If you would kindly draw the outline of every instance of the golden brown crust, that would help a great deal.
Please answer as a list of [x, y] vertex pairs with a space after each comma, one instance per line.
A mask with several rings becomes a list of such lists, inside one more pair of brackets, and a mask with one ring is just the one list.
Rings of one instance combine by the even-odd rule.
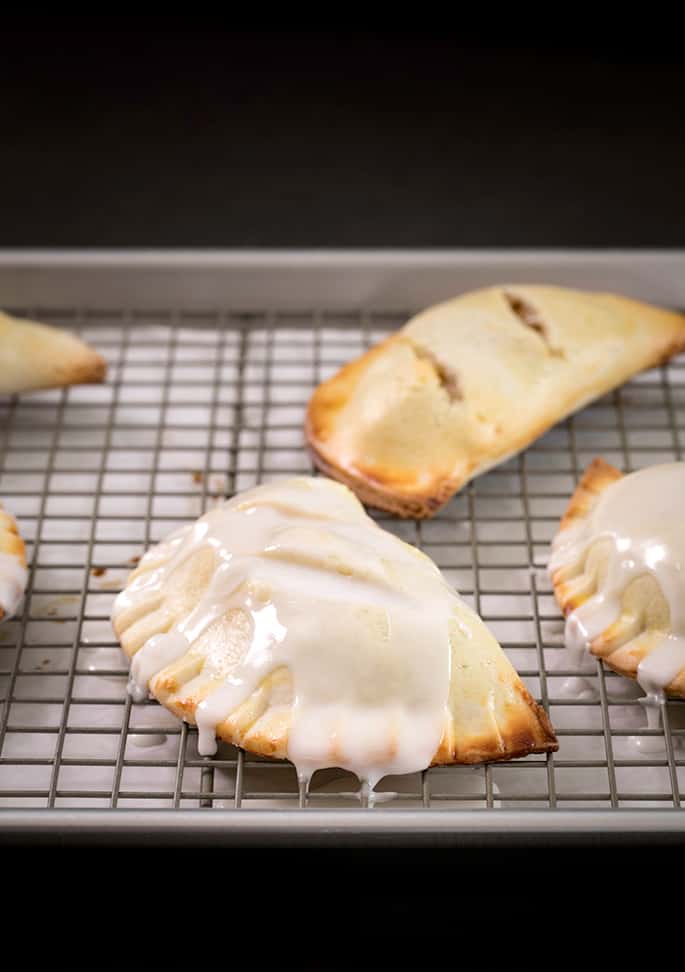
[[0, 312], [0, 394], [15, 394], [34, 390], [55, 388], [76, 384], [103, 382], [106, 374], [106, 362], [99, 354], [81, 340], [61, 329], [31, 321], [16, 319]]
[[[0, 502], [0, 552], [15, 557], [23, 567], [26, 567], [26, 551], [24, 542], [19, 532], [15, 521], [3, 508]], [[0, 622], [5, 616], [5, 612], [0, 604]]]
[[[484, 733], [479, 736], [463, 736], [450, 721], [430, 765], [470, 765], [493, 761], [505, 761], [530, 755], [558, 751], [558, 743], [550, 720], [546, 712], [532, 697], [521, 683], [518, 695], [523, 705], [509, 715], [505, 734]], [[259, 756], [286, 759], [290, 714], [277, 713], [273, 718], [268, 709], [272, 685], [266, 679], [254, 696], [216, 728], [217, 738], [227, 743], [241, 747]], [[202, 700], [201, 696], [173, 698], [180, 685], [157, 680], [151, 686], [151, 694], [180, 718], [194, 725], [196, 709]]]
[[305, 425], [310, 455], [317, 468], [326, 475], [342, 483], [352, 489], [361, 501], [366, 505], [388, 511], [401, 518], [408, 519], [422, 519], [432, 517], [447, 503], [453, 494], [448, 483], [444, 488], [441, 495], [422, 498], [417, 496], [410, 500], [406, 500], [384, 487], [367, 473], [366, 477], [327, 461], [317, 450], [311, 433], [308, 418]]
[[[598, 456], [590, 464], [581, 477], [560, 522], [560, 530], [568, 529], [588, 515], [604, 489], [623, 475], [619, 470]], [[578, 586], [577, 577], [568, 578], [566, 569], [562, 568], [552, 573], [552, 583], [557, 601], [565, 615], [576, 609], [587, 599], [588, 591]]]
[[389, 511], [402, 518], [429, 518], [448, 502], [455, 490], [451, 481], [444, 482], [437, 489], [433, 483], [423, 492], [407, 482], [401, 471], [390, 466], [375, 467], [358, 456], [353, 466], [338, 463], [328, 449], [324, 455], [324, 444], [332, 433], [338, 411], [354, 392], [356, 385], [368, 367], [389, 349], [404, 341], [399, 335], [393, 335], [355, 360], [342, 367], [337, 374], [317, 387], [309, 402], [305, 419], [305, 435], [311, 456], [317, 468], [327, 475], [347, 485], [365, 504]]
[[[443, 735], [432, 764], [470, 764], [493, 760], [505, 760], [533, 753], [556, 751], [557, 743], [548, 715], [533, 699], [495, 639], [476, 615], [460, 602], [456, 605], [450, 633], [452, 657], [451, 674]], [[178, 567], [161, 592], [140, 604], [115, 613], [113, 625], [124, 651], [132, 658], [151, 636], [170, 629], [191, 611], [211, 581], [216, 565], [212, 551], [200, 549]], [[289, 670], [283, 666], [264, 678], [250, 696], [217, 726], [217, 737], [259, 755], [286, 758], [294, 688]], [[217, 619], [187, 653], [155, 675], [148, 684], [151, 695], [180, 718], [194, 725], [198, 707], [218, 683], [204, 671], [207, 656], [220, 645], [233, 643], [244, 612], [231, 609]], [[147, 555], [128, 579], [128, 585], [163, 564], [168, 554], [161, 546]], [[464, 637], [464, 624], [471, 636]]]
[[22, 566], [26, 566], [26, 554], [24, 542], [19, 533], [14, 519], [5, 512], [0, 503], [0, 551], [16, 557]]
[[[450, 713], [440, 744], [430, 765], [469, 764], [513, 759], [535, 753], [556, 752], [558, 744], [551, 722], [546, 712], [532, 697], [507, 660], [503, 658], [500, 678], [511, 678], [512, 696], [498, 723], [493, 719], [487, 728], [475, 733], [466, 731]], [[216, 737], [227, 743], [239, 746], [257, 755], [285, 759], [291, 720], [290, 704], [274, 705], [274, 695], [291, 685], [288, 669], [280, 669], [267, 676], [247, 700], [216, 728]], [[195, 715], [208, 690], [185, 691], [184, 686], [200, 672], [204, 660], [198, 656], [192, 661], [181, 661], [175, 670], [163, 672], [151, 680], [149, 693], [177, 716], [190, 724], [195, 724]], [[123, 646], [129, 645], [120, 626], [114, 625]]]
[[[432, 517], [466, 482], [523, 449], [561, 419], [640, 371], [665, 362], [685, 348], [685, 316], [613, 295], [585, 293], [558, 288], [519, 285], [479, 291], [429, 309], [316, 388], [308, 406], [304, 433], [316, 467], [352, 488], [364, 502], [403, 517]], [[536, 314], [533, 325], [521, 306]], [[481, 326], [484, 338], [473, 341]]]
[[587, 515], [601, 493], [609, 485], [623, 476], [622, 472], [598, 456], [592, 461], [583, 474], [571, 498], [561, 521], [561, 530], [565, 529], [572, 525], [574, 521]]
[[544, 708], [536, 702], [522, 683], [518, 682], [517, 693], [526, 707], [511, 714], [507, 726], [506, 737], [501, 734], [484, 734], [479, 737], [471, 737], [466, 740], [460, 739], [458, 733], [451, 732], [449, 726], [430, 765], [464, 764], [468, 765], [494, 761], [500, 762], [535, 754], [558, 751], [558, 742], [551, 722]]
[[[470, 765], [493, 761], [505, 761], [530, 755], [558, 751], [558, 743], [550, 720], [544, 709], [524, 690], [528, 711], [525, 716], [518, 714], [510, 720], [505, 737], [488, 734], [465, 739], [446, 731], [430, 765]], [[283, 759], [287, 759], [287, 744], [290, 721], [288, 716], [275, 720], [263, 715], [266, 709], [259, 706], [256, 715], [252, 711], [254, 721], [236, 714], [218, 725], [216, 731], [217, 738], [224, 742], [241, 747], [256, 755]], [[151, 694], [180, 718], [191, 724], [195, 725], [195, 713], [201, 697], [174, 699], [156, 683]]]
[[667, 364], [673, 357], [685, 351], [685, 334], [674, 339], [664, 348], [660, 351], [651, 364], [645, 367], [654, 367]]
[[[638, 665], [663, 638], [663, 632], [647, 628], [643, 617], [637, 617], [634, 612], [624, 606], [621, 616], [590, 643], [590, 651], [612, 670], [618, 674], [636, 680]], [[623, 476], [622, 472], [601, 458], [595, 458], [584, 472], [570, 500], [560, 523], [561, 532], [570, 528], [588, 516], [603, 491]], [[556, 600], [565, 616], [580, 607], [594, 592], [593, 583], [579, 584], [577, 576], [569, 577], [566, 569], [562, 568], [553, 573], [551, 578]], [[671, 697], [685, 698], [685, 669], [666, 688], [666, 693]], [[655, 580], [650, 579], [649, 583], [654, 585], [656, 596], [660, 593]]]

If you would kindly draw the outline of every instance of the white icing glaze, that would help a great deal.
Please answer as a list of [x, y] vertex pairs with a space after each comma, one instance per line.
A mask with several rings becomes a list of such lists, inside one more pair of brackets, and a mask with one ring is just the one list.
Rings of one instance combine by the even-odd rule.
[[[663, 697], [663, 690], [679, 673], [685, 666], [685, 637], [681, 634], [672, 635], [668, 634], [652, 652], [641, 661], [638, 667], [638, 679], [646, 694], [648, 700], [659, 705]], [[685, 599], [685, 584], [680, 598]]]
[[591, 547], [599, 541], [609, 541], [606, 574], [596, 593], [568, 616], [565, 631], [566, 645], [572, 660], [576, 662], [589, 651], [592, 641], [621, 617], [621, 596], [631, 581], [645, 575], [654, 576], [668, 605], [670, 617], [669, 629], [655, 648], [638, 664], [637, 681], [646, 693], [647, 713], [658, 711], [666, 687], [685, 666], [685, 463], [679, 462], [646, 468], [617, 480], [604, 490], [588, 516], [581, 522], [559, 532], [553, 542], [549, 568], [551, 575], [563, 567], [584, 564]]
[[188, 639], [179, 631], [173, 631], [168, 633], [157, 635], [149, 639], [138, 653], [133, 657], [128, 687], [129, 693], [135, 702], [142, 702], [147, 698], [149, 681], [157, 672], [171, 664], [186, 653], [190, 646]]
[[140, 566], [153, 568], [140, 574], [115, 600], [114, 619], [128, 611], [130, 618], [157, 606], [166, 583], [193, 553], [212, 548], [216, 563], [208, 586], [191, 611], [167, 632], [150, 638], [133, 657], [130, 690], [135, 699], [145, 698], [151, 678], [192, 649], [211, 624], [236, 608], [245, 620], [243, 636], [236, 635], [236, 644], [205, 647], [203, 672], [184, 689], [209, 690], [195, 712], [202, 756], [216, 751], [216, 729], [273, 671], [286, 666], [292, 676], [294, 697], [287, 752], [304, 783], [316, 769], [334, 765], [350, 770], [373, 787], [382, 776], [415, 772], [428, 766], [438, 747], [445, 722], [451, 659], [449, 624], [452, 619], [468, 636], [469, 611], [427, 556], [378, 527], [348, 490], [324, 478], [303, 478], [255, 488], [221, 505], [147, 553]]
[[[638, 753], [649, 757], [660, 756], [665, 756], [666, 752], [665, 740], [662, 733], [658, 736], [635, 735], [628, 737], [629, 743]], [[663, 698], [663, 692], [658, 696], [648, 693], [641, 701], [646, 713], [648, 730], [657, 730], [661, 728], [661, 702]]]
[[4, 610], [5, 619], [15, 614], [21, 603], [25, 590], [28, 577], [27, 568], [13, 555], [0, 552], [0, 606]]
[[[565, 627], [565, 643], [569, 666], [579, 671], [591, 674], [596, 671], [596, 665], [593, 658], [589, 656], [585, 646], [591, 641], [588, 629], [576, 612], [567, 619]], [[558, 689], [559, 698], [572, 698], [590, 701], [598, 697], [598, 689], [591, 681], [582, 676], [569, 676]]]

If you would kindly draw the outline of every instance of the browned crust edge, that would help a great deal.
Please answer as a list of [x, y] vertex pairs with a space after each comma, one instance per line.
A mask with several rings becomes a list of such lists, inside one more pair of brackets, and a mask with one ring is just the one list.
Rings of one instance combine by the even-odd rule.
[[416, 495], [408, 500], [398, 493], [390, 491], [375, 483], [371, 479], [358, 475], [325, 459], [318, 450], [311, 429], [309, 416], [307, 416], [305, 431], [309, 453], [316, 467], [326, 475], [348, 486], [365, 505], [384, 510], [404, 519], [424, 519], [433, 517], [455, 494], [462, 484], [456, 485], [448, 480], [436, 495]]
[[[468, 755], [458, 759], [451, 759], [435, 757], [427, 768], [443, 766], [474, 766], [507, 762], [533, 755], [557, 752], [560, 747], [556, 738], [553, 734], [550, 741], [538, 745], [519, 747], [504, 752], [476, 749], [471, 750]], [[260, 757], [277, 761], [288, 760], [287, 754], [281, 753], [279, 746], [265, 742], [263, 746], [253, 743], [248, 747], [237, 742], [228, 734], [217, 734], [218, 741], [235, 747], [250, 755], [256, 755]], [[330, 769], [344, 769], [341, 767], [331, 766]]]
[[[617, 383], [597, 393], [591, 400], [575, 406], [552, 422], [546, 422], [511, 444], [511, 448], [499, 458], [483, 467], [482, 463], [474, 464], [467, 474], [444, 479], [434, 493], [414, 492], [410, 496], [384, 487], [363, 474], [340, 466], [329, 458], [325, 458], [319, 450], [318, 439], [314, 432], [312, 413], [316, 405], [317, 390], [328, 382], [322, 382], [313, 392], [308, 403], [305, 420], [305, 437], [312, 460], [321, 471], [351, 488], [363, 503], [392, 513], [401, 518], [425, 519], [434, 516], [461, 489], [471, 480], [508, 460], [522, 451], [570, 414], [600, 397], [622, 382]], [[666, 363], [674, 356], [685, 350], [685, 332], [663, 348], [658, 349], [650, 360], [629, 376], [627, 380], [642, 372]], [[357, 364], [362, 359], [398, 336], [399, 332], [347, 364], [327, 381], [332, 381], [345, 369]], [[615, 468], [598, 458], [594, 461], [610, 469]]]
[[[452, 765], [475, 765], [491, 762], [503, 762], [535, 754], [543, 754], [556, 751], [560, 748], [550, 720], [543, 707], [531, 699], [530, 707], [538, 722], [544, 741], [523, 742], [505, 750], [474, 746], [458, 757], [441, 743], [429, 766]], [[258, 734], [245, 746], [243, 733], [237, 736], [220, 725], [217, 729], [217, 739], [225, 743], [242, 748], [247, 752], [259, 756], [280, 759], [288, 759], [280, 740], [276, 741], [265, 735]], [[186, 703], [183, 707], [182, 719], [191, 725], [195, 725], [193, 714]]]
[[[0, 552], [6, 553], [17, 558], [23, 567], [27, 566], [25, 545], [14, 520], [5, 510], [0, 502], [0, 547]], [[5, 610], [0, 606], [0, 622], [5, 616]]]
[[560, 522], [560, 529], [564, 530], [571, 526], [575, 520], [586, 516], [598, 497], [610, 484], [623, 477], [623, 473], [600, 457], [596, 457], [585, 470], [572, 495]]
[[[624, 475], [621, 471], [598, 456], [592, 461], [583, 474], [560, 521], [560, 529], [564, 530], [572, 526], [576, 520], [584, 518], [589, 512], [599, 496], [605, 489]], [[563, 584], [558, 581], [558, 575], [553, 575], [551, 579], [558, 606], [565, 616], [577, 607], [570, 598], [564, 597]], [[637, 682], [637, 670], [621, 667], [611, 662], [610, 657], [600, 656], [592, 652], [605, 665], [617, 674]], [[675, 698], [685, 698], [685, 692], [667, 688], [667, 696]]]
[[[28, 329], [31, 336], [27, 349], [27, 355], [34, 353], [34, 348], [45, 346], [45, 354], [51, 357], [40, 378], [25, 388], [10, 384], [4, 394], [27, 394], [31, 392], [84, 384], [98, 384], [105, 380], [107, 372], [107, 361], [93, 347], [73, 332], [33, 320], [13, 317], [0, 310], [0, 321], [4, 319], [11, 325], [24, 326]], [[67, 340], [56, 348], [50, 346], [59, 338]]]
[[30, 390], [37, 390], [64, 387], [73, 385], [102, 383], [105, 379], [107, 371], [107, 364], [104, 358], [87, 344], [77, 339], [82, 346], [83, 352], [77, 362], [72, 362], [67, 366], [57, 369], [53, 379], [37, 388]]
[[558, 751], [559, 745], [550, 719], [544, 708], [534, 700], [516, 672], [515, 676], [520, 682], [519, 693], [534, 720], [534, 725], [521, 726], [519, 730], [513, 730], [510, 738], [511, 746], [507, 748], [497, 748], [493, 746], [472, 746], [458, 757], [456, 751], [444, 738], [431, 762], [430, 766], [449, 765], [474, 765], [491, 762], [503, 762], [535, 754], [541, 754]]
[[304, 427], [306, 443], [314, 465], [325, 474], [349, 487], [361, 501], [370, 506], [391, 512], [401, 518], [428, 519], [445, 505], [463, 484], [454, 477], [444, 481], [437, 488], [427, 492], [414, 491], [408, 496], [399, 491], [387, 487], [367, 473], [343, 467], [337, 464], [332, 457], [325, 457], [321, 450], [319, 437], [316, 432], [315, 416], [328, 412], [328, 408], [320, 406], [320, 394], [323, 389], [347, 376], [355, 375], [354, 388], [357, 383], [357, 374], [388, 346], [402, 340], [401, 331], [390, 336], [343, 366], [328, 380], [319, 384], [310, 397], [306, 410]]
[[[560, 520], [560, 532], [569, 529], [578, 521], [584, 519], [590, 512], [600, 494], [610, 485], [622, 477], [623, 473], [600, 457], [596, 457], [584, 471], [576, 487]], [[552, 585], [558, 605], [565, 616], [573, 611], [578, 605], [571, 596], [567, 596], [566, 586], [558, 570], [551, 577]]]
[[90, 354], [88, 360], [83, 362], [82, 366], [78, 368], [76, 374], [73, 379], [73, 383], [78, 384], [91, 384], [104, 382], [107, 372], [107, 364], [104, 358], [97, 352], [89, 347]]
[[[518, 693], [522, 702], [528, 707], [512, 716], [512, 725], [507, 737], [508, 747], [499, 747], [494, 744], [495, 736], [491, 745], [475, 742], [462, 750], [450, 740], [448, 730], [443, 736], [430, 765], [475, 765], [487, 762], [501, 762], [530, 755], [558, 751], [558, 743], [552, 724], [546, 711], [532, 697], [516, 672], [513, 676], [519, 681]], [[270, 758], [287, 759], [287, 734], [272, 735], [265, 731], [253, 730], [259, 720], [259, 716], [249, 727], [236, 730], [231, 718], [216, 726], [216, 738], [225, 743], [237, 746], [253, 754]], [[195, 713], [200, 700], [192, 697], [178, 698], [170, 703], [169, 695], [164, 691], [159, 692], [150, 691], [151, 696], [175, 715], [191, 725], [195, 725]]]

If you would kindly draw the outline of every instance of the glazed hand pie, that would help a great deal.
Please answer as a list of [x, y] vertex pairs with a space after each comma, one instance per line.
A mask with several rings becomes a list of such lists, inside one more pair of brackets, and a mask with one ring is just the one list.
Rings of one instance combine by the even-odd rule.
[[12, 616], [18, 608], [21, 602], [27, 582], [27, 572], [25, 547], [14, 519], [0, 504], [0, 621]]
[[103, 381], [106, 371], [106, 364], [103, 358], [82, 341], [62, 330], [39, 323], [17, 319], [0, 312], [0, 394], [11, 394], [83, 383], [95, 383]]
[[685, 698], [685, 461], [646, 468], [626, 476], [599, 458], [588, 467], [571, 500], [553, 544], [549, 568], [558, 603], [566, 616], [566, 645], [578, 663], [587, 650], [603, 660], [612, 670], [637, 680], [652, 702], [662, 701], [665, 694]]
[[218, 507], [148, 551], [114, 604], [113, 626], [131, 663], [131, 692], [139, 701], [149, 693], [180, 717], [199, 726], [199, 751], [207, 756], [216, 750], [216, 737], [262, 755], [291, 759], [304, 780], [320, 767], [348, 768], [372, 786], [384, 775], [415, 772], [433, 763], [472, 763], [556, 750], [556, 739], [544, 710], [534, 702], [492, 634], [450, 587], [430, 558], [377, 526], [348, 489], [324, 478], [297, 478], [251, 489]]
[[306, 433], [316, 464], [327, 474], [349, 485], [364, 502], [411, 518], [431, 516], [468, 481], [518, 452], [565, 416], [622, 383], [637, 372], [663, 362], [685, 347], [685, 316], [617, 296], [542, 286], [510, 285], [475, 291], [422, 312], [394, 335], [342, 369], [316, 389], [307, 409]]

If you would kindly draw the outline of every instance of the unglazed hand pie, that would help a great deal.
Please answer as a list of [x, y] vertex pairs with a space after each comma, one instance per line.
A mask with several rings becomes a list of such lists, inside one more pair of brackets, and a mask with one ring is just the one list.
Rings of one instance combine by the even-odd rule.
[[518, 452], [565, 416], [645, 369], [664, 361], [685, 347], [685, 316], [616, 296], [541, 286], [511, 285], [476, 291], [423, 311], [394, 335], [345, 367], [317, 388], [309, 404], [305, 430], [316, 464], [325, 472], [350, 486], [363, 501], [403, 516], [430, 517], [469, 480]]
[[20, 605], [27, 582], [27, 575], [26, 556], [24, 542], [19, 534], [15, 520], [0, 504], [0, 621], [13, 615]]
[[587, 650], [618, 672], [637, 680], [652, 701], [661, 701], [665, 693], [685, 699], [685, 461], [646, 468], [626, 476], [599, 458], [589, 466], [571, 500], [553, 544], [549, 568], [557, 599], [566, 617], [566, 645], [579, 662]]
[[377, 526], [348, 489], [323, 478], [298, 478], [261, 486], [237, 496], [171, 536], [146, 554], [114, 604], [113, 624], [125, 652], [131, 657], [131, 689], [137, 699], [151, 694], [180, 717], [198, 726], [200, 753], [213, 754], [217, 737], [258, 754], [292, 759], [303, 779], [319, 768], [335, 766], [351, 770], [372, 786], [385, 774], [415, 772], [433, 763], [473, 763], [557, 749], [556, 739], [545, 712], [533, 700], [488, 629], [447, 584], [431, 559]]
[[83, 383], [94, 383], [103, 381], [106, 371], [106, 364], [103, 358], [87, 345], [75, 337], [57, 328], [34, 322], [16, 319], [0, 312], [0, 394], [11, 394]]

